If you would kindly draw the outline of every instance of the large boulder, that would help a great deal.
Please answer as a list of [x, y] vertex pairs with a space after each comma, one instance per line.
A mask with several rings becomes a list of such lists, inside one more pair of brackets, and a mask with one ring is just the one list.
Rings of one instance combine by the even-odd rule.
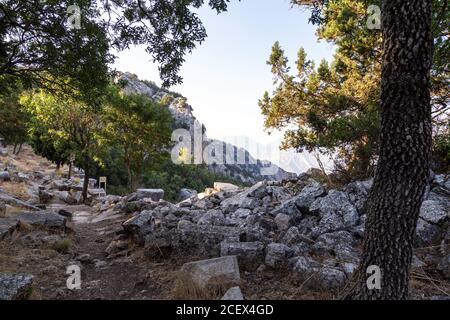
[[187, 255], [188, 254], [207, 258], [220, 256], [220, 245], [223, 241], [234, 242], [239, 242], [243, 237], [248, 237], [249, 241], [253, 241], [251, 234], [247, 235], [246, 231], [235, 227], [204, 225], [198, 225], [186, 220], [180, 220], [177, 229], [166, 229], [168, 228], [156, 229], [153, 233], [147, 234], [145, 242], [145, 252], [147, 256], [156, 257], [160, 256], [162, 251], [169, 254], [171, 253]]
[[272, 243], [267, 246], [266, 252], [265, 263], [265, 264], [273, 268], [276, 268], [281, 266], [287, 263], [288, 259], [292, 257], [293, 253], [292, 249], [286, 245], [281, 243]]
[[201, 290], [206, 288], [219, 286], [227, 289], [239, 284], [240, 280], [240, 275], [238, 263], [236, 256], [226, 256], [217, 258], [187, 263], [183, 265], [180, 271], [181, 279]]
[[256, 268], [263, 261], [264, 257], [264, 244], [261, 242], [231, 242], [223, 241], [220, 246], [220, 256], [228, 256], [232, 255], [237, 257], [240, 265], [245, 267], [248, 269]]
[[146, 235], [154, 231], [154, 219], [152, 211], [142, 211], [141, 213], [125, 221], [122, 225], [125, 231], [131, 234], [138, 243], [144, 243]]
[[137, 200], [139, 200], [147, 198], [151, 199], [151, 200], [156, 202], [164, 198], [164, 190], [160, 189], [138, 189], [136, 192], [137, 196]]
[[365, 213], [365, 207], [369, 194], [371, 188], [373, 183], [373, 178], [365, 181], [356, 181], [348, 184], [344, 189], [348, 196], [350, 201], [354, 204], [360, 213]]
[[216, 182], [214, 184], [214, 190], [219, 192], [221, 191], [230, 192], [239, 190], [239, 187], [235, 185], [230, 183]]
[[450, 217], [450, 212], [440, 201], [434, 200], [425, 200], [422, 204], [420, 211], [420, 217], [424, 220], [430, 223], [439, 224], [443, 222]]
[[23, 274], [16, 274], [0, 273], [0, 300], [20, 300], [27, 299], [31, 293], [32, 289], [33, 279], [33, 275]]
[[430, 223], [419, 217], [416, 228], [415, 241], [415, 246], [427, 246], [440, 243], [440, 238], [442, 234], [442, 229], [438, 226], [432, 223]]
[[309, 184], [305, 186], [302, 190], [295, 198], [295, 204], [299, 210], [303, 213], [309, 213], [309, 208], [314, 201], [318, 198], [325, 195], [326, 191], [324, 187], [318, 182], [313, 179]]
[[218, 226], [226, 224], [225, 223], [225, 219], [224, 215], [221, 210], [209, 210], [199, 219], [197, 223], [200, 225], [214, 225]]
[[258, 183], [244, 191], [237, 194], [229, 198], [222, 201], [221, 204], [221, 208], [226, 212], [233, 212], [240, 208], [248, 209], [252, 209], [257, 206], [259, 200], [263, 198], [267, 193], [266, 186], [267, 188], [267, 182], [258, 182]]
[[5, 171], [0, 172], [0, 181], [10, 181], [11, 179], [9, 172], [5, 170]]
[[341, 288], [348, 280], [348, 279], [344, 271], [337, 267], [320, 263], [308, 256], [293, 257], [289, 262], [291, 267], [294, 272], [298, 274], [300, 278], [305, 280], [304, 286], [314, 289], [326, 289], [328, 290]]
[[187, 199], [189, 199], [193, 197], [196, 197], [198, 193], [197, 192], [196, 190], [186, 188], [182, 188], [179, 193], [180, 200], [183, 201]]
[[13, 233], [18, 227], [19, 226], [19, 222], [17, 219], [11, 218], [1, 218], [0, 221], [0, 240], [2, 240]]
[[350, 201], [346, 193], [335, 190], [331, 190], [326, 197], [316, 199], [310, 207], [311, 212], [320, 216], [319, 224], [314, 228], [313, 233], [317, 236], [322, 234], [353, 227], [359, 223], [359, 215], [357, 209]]
[[41, 211], [37, 212], [26, 212], [20, 213], [14, 216], [15, 219], [23, 223], [39, 228], [65, 230], [66, 226], [67, 219], [60, 215], [50, 211]]

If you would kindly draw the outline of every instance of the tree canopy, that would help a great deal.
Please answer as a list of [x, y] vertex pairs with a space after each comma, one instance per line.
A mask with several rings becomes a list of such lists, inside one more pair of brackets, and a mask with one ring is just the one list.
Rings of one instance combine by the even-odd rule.
[[[294, 148], [300, 151], [304, 149], [311, 151], [316, 150], [338, 156], [337, 168], [352, 176], [361, 177], [371, 175], [378, 151], [379, 121], [379, 106], [382, 49], [381, 44], [381, 34], [379, 30], [367, 28], [367, 2], [359, 0], [330, 0], [320, 5], [320, 1], [315, 2], [312, 21], [319, 24], [318, 37], [335, 44], [336, 52], [333, 60], [330, 64], [323, 60], [317, 67], [308, 57], [304, 49], [300, 48], [295, 65], [292, 69], [279, 42], [274, 44], [271, 55], [267, 62], [271, 67], [276, 87], [272, 95], [266, 92], [259, 103], [265, 119], [265, 127], [270, 130], [275, 129], [286, 129], [283, 148]], [[448, 125], [443, 115], [449, 111], [449, 79], [448, 60], [450, 52], [447, 41], [442, 41], [448, 34], [449, 13], [445, 9], [446, 1], [434, 0], [433, 26], [435, 47], [432, 74], [432, 102], [436, 125], [440, 127]], [[299, 5], [311, 5], [311, 1], [293, 1]], [[380, 5], [380, 1], [374, 1], [373, 5]]]

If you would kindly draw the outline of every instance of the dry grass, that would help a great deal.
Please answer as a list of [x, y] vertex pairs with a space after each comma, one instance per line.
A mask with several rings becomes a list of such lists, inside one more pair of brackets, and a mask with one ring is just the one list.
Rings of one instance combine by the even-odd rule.
[[173, 293], [174, 299], [185, 300], [216, 300], [221, 298], [230, 287], [230, 282], [220, 278], [214, 279], [213, 285], [209, 285], [203, 288], [199, 287], [190, 277], [183, 272], [178, 272]]
[[72, 241], [69, 239], [65, 238], [60, 241], [56, 242], [53, 246], [52, 244], [52, 249], [58, 252], [58, 253], [65, 254], [69, 253], [70, 250], [73, 245]]
[[24, 182], [2, 182], [1, 187], [2, 190], [14, 197], [21, 200], [26, 201], [30, 199], [31, 197], [28, 191], [29, 186]]
[[[55, 170], [56, 166], [50, 162], [46, 159], [35, 154], [30, 146], [24, 145], [21, 152], [17, 155], [13, 154], [13, 147], [7, 147], [8, 155], [4, 156], [0, 156], [0, 162], [7, 166], [13, 166], [17, 168], [21, 172], [25, 172], [40, 171], [44, 168], [46, 169], [43, 173], [48, 174]], [[68, 168], [64, 167], [64, 171]]]

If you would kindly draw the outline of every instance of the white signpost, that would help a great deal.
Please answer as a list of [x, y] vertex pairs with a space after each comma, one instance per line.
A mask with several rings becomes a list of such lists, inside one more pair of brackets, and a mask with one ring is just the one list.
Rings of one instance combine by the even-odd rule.
[[[99, 188], [103, 188], [106, 194], [106, 187], [107, 177], [99, 177]], [[103, 187], [102, 185], [103, 183]]]

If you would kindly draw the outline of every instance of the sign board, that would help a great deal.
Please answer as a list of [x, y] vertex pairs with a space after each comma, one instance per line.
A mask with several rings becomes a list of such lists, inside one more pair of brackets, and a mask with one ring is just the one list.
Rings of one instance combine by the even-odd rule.
[[106, 187], [107, 177], [102, 176], [104, 177], [99, 177], [99, 188], [103, 188], [106, 194]]

